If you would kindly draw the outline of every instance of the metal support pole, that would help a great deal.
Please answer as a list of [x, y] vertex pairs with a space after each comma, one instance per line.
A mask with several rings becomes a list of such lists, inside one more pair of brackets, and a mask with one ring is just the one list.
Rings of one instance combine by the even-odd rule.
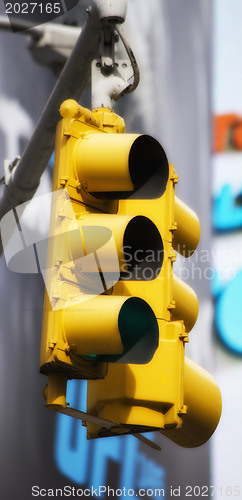
[[[83, 28], [75, 46], [57, 82], [35, 129], [33, 135], [7, 185], [5, 186], [3, 195], [0, 201], [0, 220], [10, 210], [22, 203], [32, 198], [38, 186], [41, 177], [54, 149], [56, 126], [60, 118], [59, 113], [59, 109], [62, 102], [69, 98], [79, 99], [86, 85], [90, 72], [92, 60], [97, 57], [99, 44], [101, 26], [99, 14], [95, 5], [88, 11], [87, 20]], [[0, 241], [0, 255], [3, 253], [2, 244]]]

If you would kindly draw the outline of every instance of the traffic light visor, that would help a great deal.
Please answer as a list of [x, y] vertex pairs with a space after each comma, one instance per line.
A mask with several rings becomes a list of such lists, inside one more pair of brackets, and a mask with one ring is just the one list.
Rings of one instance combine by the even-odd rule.
[[157, 140], [147, 135], [125, 134], [110, 134], [89, 132], [84, 138], [77, 141], [75, 156], [76, 174], [79, 179], [83, 189], [92, 194], [98, 198], [107, 198], [111, 199], [132, 198], [142, 199], [157, 198], [164, 193], [168, 179], [169, 173], [169, 167], [167, 158], [164, 150]]

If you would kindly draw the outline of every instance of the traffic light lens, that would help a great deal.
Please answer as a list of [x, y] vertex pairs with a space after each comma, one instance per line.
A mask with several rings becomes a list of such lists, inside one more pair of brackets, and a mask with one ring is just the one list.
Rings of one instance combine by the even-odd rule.
[[152, 137], [147, 135], [141, 135], [136, 138], [131, 147], [129, 155], [129, 168], [130, 176], [134, 186], [134, 191], [129, 198], [147, 199], [157, 198], [163, 195], [165, 191], [169, 174], [169, 164], [164, 150], [158, 141]]
[[157, 277], [161, 269], [163, 261], [164, 253], [163, 241], [157, 228], [151, 220], [143, 216], [138, 216], [131, 219], [126, 228], [123, 241], [124, 244], [123, 251], [127, 272], [121, 272], [121, 279], [126, 281], [129, 280], [140, 280], [151, 281]]
[[118, 321], [118, 325], [121, 339], [124, 347], [124, 353], [120, 356], [115, 356], [110, 361], [118, 361], [124, 363], [135, 363], [139, 364], [149, 362], [158, 346], [159, 338], [159, 332], [157, 320], [151, 307], [142, 299], [136, 297], [132, 297], [126, 300], [120, 310]]

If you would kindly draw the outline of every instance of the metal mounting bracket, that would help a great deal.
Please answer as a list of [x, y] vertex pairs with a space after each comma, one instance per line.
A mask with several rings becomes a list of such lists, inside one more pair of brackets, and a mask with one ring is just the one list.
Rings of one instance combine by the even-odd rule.
[[[139, 80], [139, 72], [137, 62], [120, 26], [125, 20], [127, 5], [127, 0], [120, 0], [119, 2], [103, 0], [94, 0], [98, 10], [101, 23], [101, 32], [99, 50], [100, 53], [99, 58], [94, 61], [92, 65], [92, 109], [105, 108], [112, 108], [112, 101], [117, 101], [123, 94], [128, 93], [134, 90], [138, 84]], [[127, 59], [116, 59], [115, 52], [116, 43], [120, 40], [127, 54]]]
[[[52, 404], [47, 406], [50, 410], [58, 412], [63, 414], [68, 415], [83, 421], [84, 422], [88, 422], [109, 429], [113, 429], [118, 428], [119, 432], [117, 430], [117, 435], [122, 435], [126, 433], [130, 433], [129, 429], [125, 426], [121, 424], [119, 425], [111, 421], [91, 415], [79, 410], [72, 408], [68, 406], [64, 407], [59, 405]], [[131, 434], [145, 444], [158, 451], [161, 450], [160, 446], [150, 440], [141, 434], [139, 433], [133, 433]]]
[[112, 101], [117, 101], [130, 85], [130, 79], [132, 79], [133, 73], [132, 65], [129, 61], [120, 59], [115, 61], [112, 71], [107, 74], [103, 74], [101, 58], [93, 61], [92, 66], [92, 109], [102, 108], [100, 107], [108, 108], [112, 108]]

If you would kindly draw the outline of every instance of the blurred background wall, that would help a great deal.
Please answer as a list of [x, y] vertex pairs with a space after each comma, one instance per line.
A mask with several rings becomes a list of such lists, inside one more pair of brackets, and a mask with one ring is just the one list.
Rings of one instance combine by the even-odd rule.
[[240, 422], [242, 399], [242, 359], [241, 303], [242, 267], [241, 239], [242, 215], [241, 197], [242, 187], [241, 118], [242, 112], [242, 64], [240, 55], [242, 41], [241, 26], [242, 4], [237, 0], [232, 0], [229, 4], [224, 0], [216, 0], [214, 4], [213, 57], [213, 93], [214, 133], [212, 167], [212, 192], [213, 196], [212, 213], [213, 236], [212, 240], [213, 260], [215, 272], [212, 288], [214, 303], [214, 326], [213, 331], [216, 342], [216, 359], [217, 379], [221, 389], [223, 400], [223, 410], [221, 422], [213, 440], [212, 457], [214, 482], [218, 485], [216, 498], [222, 495], [240, 496], [242, 488], [241, 461], [242, 457], [242, 432]]
[[[82, 488], [103, 484], [118, 488], [164, 488], [169, 499], [171, 487], [182, 487], [180, 498], [185, 498], [186, 486], [220, 485], [222, 480], [231, 484], [222, 464], [231, 420], [227, 418], [226, 437], [220, 427], [215, 439], [195, 450], [183, 450], [161, 436], [152, 436], [162, 447], [162, 453], [152, 451], [132, 437], [87, 442], [81, 423], [61, 415], [57, 416], [45, 410], [42, 390], [46, 382], [45, 377], [38, 373], [44, 287], [41, 276], [12, 273], [7, 269], [4, 258], [1, 258], [0, 300], [0, 409], [0, 492], [2, 497], [11, 500], [32, 498], [31, 489], [34, 484], [42, 488], [60, 488], [67, 484]], [[191, 334], [187, 354], [215, 375], [217, 363], [220, 380], [224, 372], [224, 349], [216, 343], [213, 328], [214, 314], [211, 289], [211, 273], [207, 271], [214, 266], [213, 262], [202, 262], [200, 256], [204, 250], [211, 252], [213, 243], [211, 217], [213, 180], [211, 156], [213, 95], [212, 60], [213, 39], [214, 19], [218, 14], [220, 2], [205, 0], [151, 0], [148, 5], [145, 0], [129, 0], [126, 31], [140, 66], [141, 82], [135, 93], [121, 100], [115, 110], [125, 118], [127, 131], [144, 132], [154, 136], [160, 141], [179, 176], [177, 194], [196, 211], [201, 222], [201, 240], [194, 260], [187, 263], [181, 257], [176, 264], [176, 272], [191, 285], [198, 295], [200, 306], [199, 318]], [[3, 170], [4, 158], [13, 159], [22, 152], [27, 141], [54, 85], [56, 78], [50, 69], [40, 66], [32, 59], [27, 47], [27, 38], [22, 35], [0, 31], [0, 165]], [[82, 24], [88, 2], [81, 0], [74, 10], [55, 21]], [[72, 381], [69, 385], [69, 399], [80, 406], [85, 396], [85, 384]], [[43, 176], [39, 193], [51, 190], [51, 168]], [[81, 100], [82, 105], [91, 107], [88, 91]]]

